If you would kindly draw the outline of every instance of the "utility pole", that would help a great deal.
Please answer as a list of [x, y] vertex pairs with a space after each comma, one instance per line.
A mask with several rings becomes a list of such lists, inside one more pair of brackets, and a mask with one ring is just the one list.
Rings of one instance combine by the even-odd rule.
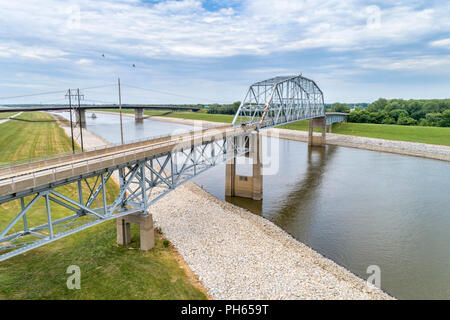
[[75, 94], [72, 92], [75, 90], [70, 89], [69, 89], [67, 94], [65, 96], [69, 98], [70, 120], [71, 129], [72, 149], [73, 153], [75, 153], [75, 143], [74, 132], [73, 121], [73, 117], [72, 113], [73, 109], [72, 104], [72, 100], [71, 102], [72, 97], [76, 97], [78, 101], [78, 107], [76, 111], [78, 111], [78, 119], [80, 130], [80, 134], [81, 150], [84, 151], [83, 133], [82, 128], [82, 118], [81, 103], [81, 99], [84, 98], [84, 95], [80, 95], [80, 92], [78, 88], [76, 91], [78, 92]]
[[124, 144], [123, 128], [122, 115], [122, 107], [121, 94], [120, 77], [118, 79], [118, 84], [119, 102], [119, 106], [120, 122], [121, 140], [121, 144]]
[[70, 120], [71, 134], [72, 148], [74, 154], [75, 152], [75, 147], [74, 143], [73, 128], [72, 113], [71, 94], [71, 89], [69, 89], [68, 92], [68, 94], [66, 94], [66, 97], [69, 97], [69, 104]]
[[77, 91], [78, 105], [78, 110], [80, 126], [80, 132], [81, 144], [81, 148], [82, 152], [84, 151], [83, 134], [81, 111], [80, 98], [80, 91], [78, 87]]
[[[124, 142], [123, 131], [122, 112], [121, 90], [120, 81], [120, 77], [118, 77], [118, 87], [119, 101], [119, 105], [120, 123], [121, 139], [121, 143], [123, 146]], [[122, 177], [125, 177], [125, 168], [123, 168], [122, 167], [121, 172]], [[124, 198], [125, 200], [128, 196], [128, 192], [125, 192], [124, 194]], [[124, 179], [120, 180], [123, 181], [123, 180]], [[123, 208], [123, 205], [122, 206]]]

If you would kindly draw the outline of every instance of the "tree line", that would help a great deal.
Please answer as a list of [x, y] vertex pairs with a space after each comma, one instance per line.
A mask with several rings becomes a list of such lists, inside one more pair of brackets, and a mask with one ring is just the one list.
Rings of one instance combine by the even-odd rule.
[[[418, 100], [388, 99], [381, 98], [370, 104], [366, 103], [351, 104], [341, 103], [326, 104], [326, 111], [339, 112], [349, 112], [349, 122], [364, 123], [386, 124], [411, 125], [429, 126], [450, 127], [450, 99]], [[227, 104], [223, 105], [215, 104], [210, 106], [207, 113], [214, 114], [227, 114], [234, 115], [237, 111], [241, 102], [237, 101], [232, 104]], [[352, 110], [351, 111], [351, 107], [356, 107]]]
[[412, 125], [429, 126], [450, 127], [450, 99], [419, 100], [387, 99], [380, 98], [364, 109], [357, 109], [350, 111], [349, 122], [385, 124]]

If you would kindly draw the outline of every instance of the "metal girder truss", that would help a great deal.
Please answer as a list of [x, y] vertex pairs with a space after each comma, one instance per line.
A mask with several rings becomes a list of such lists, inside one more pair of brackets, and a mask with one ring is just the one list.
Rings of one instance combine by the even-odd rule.
[[[248, 152], [249, 131], [239, 135], [221, 136], [211, 141], [203, 141], [196, 145], [176, 147], [169, 152], [91, 173], [87, 175], [81, 176], [34, 191], [22, 192], [12, 197], [0, 199], [0, 205], [19, 200], [18, 213], [9, 219], [6, 226], [0, 225], [0, 262], [7, 259], [106, 221], [137, 212], [148, 214], [148, 207], [174, 189], [192, 178], [217, 164]], [[107, 182], [113, 178], [119, 182], [120, 189], [112, 200], [107, 198]], [[70, 197], [55, 189], [76, 183], [77, 195]], [[66, 213], [61, 216], [61, 210]]]
[[246, 124], [258, 124], [259, 128], [271, 127], [296, 121], [325, 116], [324, 100], [322, 92], [314, 81], [300, 75], [294, 76], [277, 77], [256, 83], [250, 86], [234, 118], [233, 123], [234, 126]]
[[349, 114], [345, 113], [327, 113], [326, 116], [326, 125], [332, 125], [333, 123], [337, 123], [345, 121]]

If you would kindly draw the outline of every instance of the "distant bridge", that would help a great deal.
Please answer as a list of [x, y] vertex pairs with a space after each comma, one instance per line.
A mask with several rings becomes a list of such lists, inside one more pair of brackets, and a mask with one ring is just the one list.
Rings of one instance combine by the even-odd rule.
[[[45, 111], [49, 112], [54, 111], [63, 111], [76, 110], [75, 114], [77, 121], [82, 127], [86, 127], [86, 110], [91, 109], [98, 109], [103, 110], [114, 109], [119, 109], [119, 105], [90, 105], [72, 106], [72, 109], [69, 105], [55, 106], [49, 106], [41, 105], [43, 106], [26, 107], [22, 106], [14, 107], [0, 108], [0, 114], [6, 112]], [[122, 109], [135, 109], [135, 117], [136, 121], [142, 121], [144, 117], [144, 109], [163, 110], [169, 110], [173, 112], [182, 111], [191, 111], [196, 112], [200, 110], [200, 107], [191, 107], [172, 105], [122, 105]]]
[[[322, 92], [314, 82], [301, 76], [279, 77], [256, 83], [250, 87], [235, 117], [232, 125], [164, 137], [88, 151], [49, 157], [41, 160], [0, 167], [0, 204], [17, 201], [17, 210], [16, 214], [0, 219], [8, 222], [0, 228], [0, 261], [4, 260], [111, 219], [117, 219], [117, 241], [122, 244], [130, 243], [129, 222], [139, 223], [141, 227], [141, 250], [152, 248], [153, 234], [151, 215], [148, 211], [151, 204], [190, 179], [219, 163], [226, 161], [226, 195], [248, 197], [257, 200], [262, 200], [262, 179], [261, 142], [259, 130], [300, 120], [310, 119], [309, 144], [323, 146], [325, 141], [326, 122]], [[253, 174], [249, 177], [237, 175], [235, 158], [241, 155], [250, 156], [253, 161]], [[106, 184], [113, 177], [117, 178], [120, 188], [112, 200], [107, 198]], [[60, 187], [73, 184], [77, 191], [76, 195], [63, 194]], [[314, 126], [322, 128], [322, 136], [313, 136], [312, 130]], [[65, 210], [64, 214], [54, 210], [55, 206]], [[12, 203], [9, 208], [16, 208]]]
[[[66, 111], [71, 109], [68, 105], [60, 105], [56, 106], [44, 105], [37, 105], [39, 106], [27, 107], [23, 106], [11, 107], [0, 107], [0, 113], [8, 112], [33, 111]], [[127, 105], [122, 105], [122, 109], [155, 109], [160, 110], [183, 111], [192, 111], [196, 112], [202, 109], [199, 107], [192, 107], [173, 105]], [[81, 105], [80, 107], [76, 106], [72, 106], [72, 109], [79, 109], [85, 110], [92, 109], [119, 109], [119, 105]]]

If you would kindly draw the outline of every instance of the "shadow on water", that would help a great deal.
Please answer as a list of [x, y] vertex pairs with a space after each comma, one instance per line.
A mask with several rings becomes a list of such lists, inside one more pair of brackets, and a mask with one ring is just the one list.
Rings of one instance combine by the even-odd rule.
[[[304, 175], [294, 186], [289, 193], [283, 196], [285, 199], [280, 199], [281, 205], [279, 209], [271, 214], [271, 220], [279, 226], [286, 230], [288, 227], [297, 216], [297, 209], [303, 207], [308, 207], [311, 202], [317, 201], [317, 197], [321, 194], [317, 190], [320, 186], [326, 173], [326, 167], [330, 162], [337, 149], [334, 147], [328, 146], [324, 148], [318, 147], [308, 147], [307, 156], [307, 167]], [[303, 211], [304, 220], [309, 214], [311, 218], [314, 213], [310, 211]]]

